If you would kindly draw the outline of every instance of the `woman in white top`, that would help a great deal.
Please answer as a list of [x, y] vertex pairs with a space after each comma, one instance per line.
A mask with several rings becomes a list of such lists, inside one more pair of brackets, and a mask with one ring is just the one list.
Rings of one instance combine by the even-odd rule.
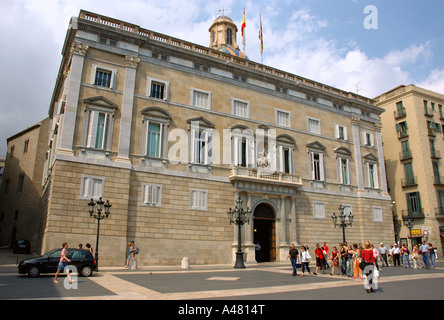
[[311, 275], [309, 264], [311, 260], [311, 257], [307, 245], [306, 247], [302, 246], [301, 247], [301, 259], [302, 271], [301, 276], [304, 276], [305, 270], [306, 268], [307, 270], [309, 275]]

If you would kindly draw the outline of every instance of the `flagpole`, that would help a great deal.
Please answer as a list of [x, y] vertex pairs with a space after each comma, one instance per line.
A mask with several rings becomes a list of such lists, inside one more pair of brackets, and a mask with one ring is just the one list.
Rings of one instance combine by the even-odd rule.
[[261, 13], [260, 14], [260, 25], [259, 38], [261, 42], [261, 64], [263, 64], [263, 33], [262, 28]]

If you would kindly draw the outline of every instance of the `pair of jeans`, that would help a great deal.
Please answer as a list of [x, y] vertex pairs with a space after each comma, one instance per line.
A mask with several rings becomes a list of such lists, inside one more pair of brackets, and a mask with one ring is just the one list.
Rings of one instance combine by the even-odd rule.
[[354, 276], [353, 275], [353, 260], [351, 259], [347, 259], [346, 264], [346, 275], [350, 277]]
[[422, 255], [423, 261], [427, 269], [428, 267], [429, 269], [429, 253], [427, 252], [423, 252]]
[[296, 275], [297, 273], [297, 259], [291, 259], [291, 261], [293, 269], [293, 274]]
[[404, 267], [407, 267], [408, 264], [408, 267], [411, 267], [409, 260], [409, 255], [403, 254], [403, 263]]
[[435, 255], [436, 254], [432, 253], [429, 255], [430, 258], [431, 265], [434, 269], [435, 265]]

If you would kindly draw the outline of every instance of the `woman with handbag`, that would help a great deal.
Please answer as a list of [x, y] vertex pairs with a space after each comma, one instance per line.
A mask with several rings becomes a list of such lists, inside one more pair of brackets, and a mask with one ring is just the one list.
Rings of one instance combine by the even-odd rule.
[[361, 255], [362, 260], [359, 266], [363, 272], [364, 276], [364, 286], [367, 292], [369, 293], [374, 291], [373, 289], [374, 285], [373, 284], [373, 274], [369, 281], [368, 278], [372, 273], [374, 270], [375, 265], [375, 261], [373, 253], [373, 250], [371, 249], [371, 245], [369, 241], [368, 240], [365, 244], [365, 249], [362, 250]]

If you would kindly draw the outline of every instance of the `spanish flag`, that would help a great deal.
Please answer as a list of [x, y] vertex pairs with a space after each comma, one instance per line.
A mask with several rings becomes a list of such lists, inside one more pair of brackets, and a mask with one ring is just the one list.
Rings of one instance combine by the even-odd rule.
[[243, 17], [242, 25], [241, 29], [243, 41], [243, 45], [245, 45], [246, 41], [244, 29], [246, 28], [246, 23], [245, 12], [245, 8], [244, 6]]
[[259, 39], [261, 42], [261, 55], [263, 52], [263, 34], [262, 27], [261, 14], [260, 16], [260, 24], [259, 35]]

